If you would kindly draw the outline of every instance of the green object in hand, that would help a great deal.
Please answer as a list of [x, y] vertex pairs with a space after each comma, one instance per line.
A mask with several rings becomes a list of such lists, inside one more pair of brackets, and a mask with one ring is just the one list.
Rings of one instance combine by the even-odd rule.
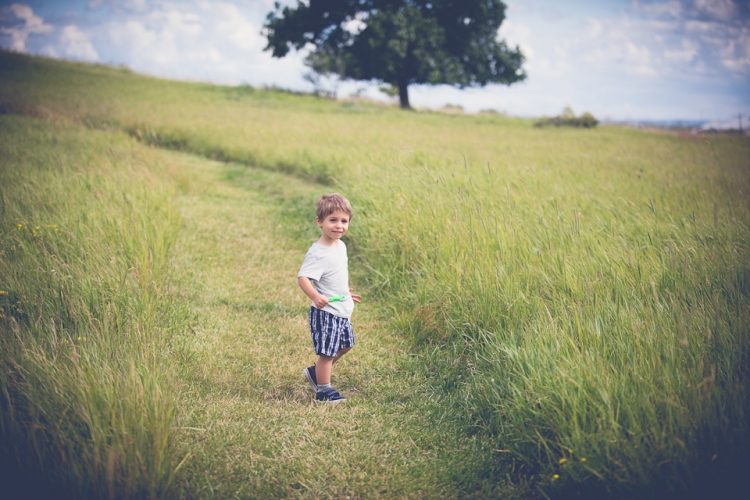
[[340, 301], [345, 299], [347, 297], [344, 295], [336, 295], [338, 296], [330, 297], [329, 299], [329, 303], [336, 302]]

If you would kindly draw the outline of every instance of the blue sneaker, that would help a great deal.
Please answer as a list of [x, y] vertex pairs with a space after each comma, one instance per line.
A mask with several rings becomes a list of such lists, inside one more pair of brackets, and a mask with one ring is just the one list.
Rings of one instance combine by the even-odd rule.
[[303, 370], [303, 374], [304, 374], [313, 390], [316, 394], [318, 389], [315, 370], [315, 365], [312, 366], [307, 368]]
[[346, 401], [346, 398], [340, 395], [339, 392], [332, 388], [327, 388], [316, 392], [315, 403], [325, 403], [336, 404], [341, 403]]

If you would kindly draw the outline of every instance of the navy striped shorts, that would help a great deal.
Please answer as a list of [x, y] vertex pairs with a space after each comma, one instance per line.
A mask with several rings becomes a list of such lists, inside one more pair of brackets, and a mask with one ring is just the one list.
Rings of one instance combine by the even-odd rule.
[[334, 315], [326, 311], [318, 309], [312, 305], [309, 311], [309, 322], [313, 346], [316, 354], [334, 357], [340, 349], [352, 347], [355, 343], [353, 328], [349, 318], [342, 318]]

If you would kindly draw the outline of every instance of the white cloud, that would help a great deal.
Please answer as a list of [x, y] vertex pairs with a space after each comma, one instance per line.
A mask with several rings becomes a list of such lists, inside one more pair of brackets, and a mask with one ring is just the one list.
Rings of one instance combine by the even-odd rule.
[[734, 19], [738, 16], [739, 12], [738, 6], [731, 0], [693, 0], [693, 6], [697, 14], [698, 15], [707, 17], [711, 19], [722, 21], [730, 21]]
[[60, 58], [60, 56], [56, 49], [51, 45], [46, 45], [40, 52], [41, 55], [52, 58]]
[[658, 74], [652, 65], [652, 60], [650, 50], [644, 45], [639, 46], [631, 42], [626, 42], [626, 60], [631, 63], [629, 67], [630, 70], [640, 74], [652, 76]]
[[512, 46], [524, 44], [528, 44], [532, 36], [531, 29], [525, 24], [506, 19], [501, 25], [498, 31], [498, 38], [506, 40], [509, 46]]
[[587, 20], [589, 27], [589, 34], [592, 38], [596, 38], [602, 31], [602, 24], [599, 20], [591, 18]]
[[[110, 37], [115, 44], [124, 47], [128, 55], [140, 54], [151, 59], [154, 55], [153, 49], [157, 46], [158, 36], [156, 32], [148, 29], [142, 22], [134, 20], [128, 20], [123, 22], [116, 22], [110, 23], [108, 30]], [[165, 49], [162, 45], [161, 50]]]
[[90, 41], [87, 35], [80, 30], [76, 25], [67, 25], [62, 30], [60, 37], [60, 42], [63, 48], [63, 54], [68, 58], [90, 61], [99, 61], [99, 56]]
[[635, 14], [651, 18], [668, 17], [679, 19], [692, 18], [696, 19], [726, 21], [730, 21], [736, 18], [739, 14], [739, 6], [732, 0], [692, 0], [689, 6], [677, 0], [671, 0], [666, 2], [662, 2], [633, 0], [632, 5], [632, 9]]
[[[575, 52], [582, 61], [581, 65], [595, 67], [601, 71], [606, 70], [611, 74], [653, 76], [658, 74], [655, 65], [660, 61], [654, 56], [651, 46], [653, 40], [643, 35], [647, 28], [643, 23], [624, 17], [619, 19], [588, 19], [589, 30], [588, 37], [576, 42]], [[591, 37], [596, 38], [596, 42], [591, 44]]]
[[710, 33], [716, 30], [717, 24], [712, 22], [695, 20], [689, 20], [684, 23], [684, 27], [687, 32], [697, 34], [701, 34]]
[[678, 1], [674, 0], [663, 3], [641, 2], [637, 0], [633, 0], [633, 10], [650, 17], [667, 16], [679, 18], [683, 15], [683, 5]]
[[509, 47], [519, 46], [526, 59], [526, 67], [533, 66], [533, 62], [537, 56], [536, 52], [532, 46], [531, 42], [533, 35], [531, 30], [527, 25], [505, 19], [498, 30], [498, 39], [503, 40], [507, 43]]
[[703, 62], [710, 66], [713, 62], [713, 71], [719, 71], [715, 64], [717, 62], [725, 69], [736, 76], [750, 74], [750, 23], [740, 14], [738, 6], [732, 2], [700, 0], [696, 0], [694, 4], [695, 10], [701, 16], [694, 16], [684, 22], [684, 31], [690, 34], [698, 45], [698, 52], [705, 51], [708, 55]]
[[136, 11], [146, 11], [149, 7], [149, 2], [146, 0], [118, 0], [120, 1], [112, 2], [125, 9]]
[[354, 35], [356, 35], [363, 31], [367, 26], [366, 21], [368, 16], [364, 13], [358, 13], [355, 17], [348, 20], [342, 25], [345, 30]]
[[750, 29], [744, 29], [736, 38], [720, 49], [721, 61], [723, 66], [736, 73], [750, 74]]
[[367, 24], [359, 19], [352, 19], [347, 21], [342, 25], [343, 29], [347, 31], [353, 35], [357, 35], [367, 27]]
[[687, 39], [683, 39], [680, 49], [666, 50], [664, 52], [665, 58], [671, 61], [685, 63], [692, 62], [698, 52], [698, 47], [696, 43]]
[[692, 0], [688, 3], [676, 1], [651, 1], [633, 0], [630, 11], [614, 18], [587, 19], [589, 36], [596, 39], [596, 44], [581, 45], [576, 49], [586, 61], [626, 72], [648, 76], [678, 76], [692, 79], [710, 74], [716, 75], [723, 74], [740, 78], [750, 72], [750, 49], [745, 41], [750, 37], [750, 26], [745, 12], [732, 0]]
[[218, 19], [215, 23], [213, 28], [216, 33], [223, 33], [226, 37], [234, 42], [238, 48], [246, 51], [255, 50], [261, 50], [263, 46], [263, 40], [260, 34], [260, 27], [249, 21], [235, 5], [227, 3], [215, 3], [210, 5], [216, 15], [218, 13]]
[[[234, 83], [247, 82], [257, 84], [276, 82], [285, 86], [304, 87], [302, 58], [304, 54], [294, 53], [281, 60], [272, 58], [264, 51], [265, 39], [260, 33], [262, 16], [251, 18], [246, 10], [237, 4], [229, 1], [209, 2], [202, 0], [191, 0], [183, 3], [171, 2], [158, 3], [145, 13], [122, 13], [99, 31], [100, 44], [108, 46], [108, 60], [122, 61], [135, 70], [168, 77], [205, 80], [222, 83]], [[256, 0], [258, 11], [267, 12], [266, 8], [272, 8], [272, 0]]]
[[205, 19], [193, 12], [169, 5], [166, 9], [156, 9], [143, 16], [133, 16], [120, 21], [112, 21], [107, 29], [110, 42], [114, 45], [116, 51], [124, 56], [128, 63], [136, 67], [148, 68], [149, 72], [159, 68], [164, 69], [177, 65], [185, 64], [192, 59], [205, 59], [195, 56], [212, 48], [210, 43], [201, 43]]
[[101, 7], [105, 4], [110, 5], [113, 10], [117, 12], [135, 12], [142, 13], [150, 11], [153, 7], [154, 2], [150, 2], [147, 0], [89, 0], [86, 7], [93, 10]]
[[159, 28], [163, 37], [170, 40], [183, 39], [194, 39], [203, 32], [204, 28], [201, 22], [201, 18], [198, 14], [190, 12], [185, 12], [175, 9], [170, 10], [156, 11], [149, 14], [148, 18], [151, 25]]
[[29, 36], [33, 34], [43, 34], [52, 32], [54, 27], [44, 23], [42, 18], [34, 14], [32, 8], [23, 4], [15, 3], [0, 9], [0, 33], [10, 36], [10, 49], [21, 52], [26, 52], [26, 42]]

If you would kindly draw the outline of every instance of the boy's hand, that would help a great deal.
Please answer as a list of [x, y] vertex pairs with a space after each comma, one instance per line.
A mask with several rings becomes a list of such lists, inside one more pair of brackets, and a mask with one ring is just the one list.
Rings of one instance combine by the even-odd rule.
[[[352, 293], [351, 296], [353, 301], [358, 304], [361, 303], [361, 296]], [[349, 288], [349, 291], [352, 292], [353, 290], [353, 288]]]
[[328, 298], [323, 295], [319, 294], [317, 294], [313, 301], [315, 305], [318, 309], [322, 309], [324, 307], [330, 302]]
[[300, 287], [304, 292], [313, 302], [316, 308], [321, 309], [329, 303], [329, 299], [316, 291], [308, 277], [299, 276], [298, 279], [298, 283]]

